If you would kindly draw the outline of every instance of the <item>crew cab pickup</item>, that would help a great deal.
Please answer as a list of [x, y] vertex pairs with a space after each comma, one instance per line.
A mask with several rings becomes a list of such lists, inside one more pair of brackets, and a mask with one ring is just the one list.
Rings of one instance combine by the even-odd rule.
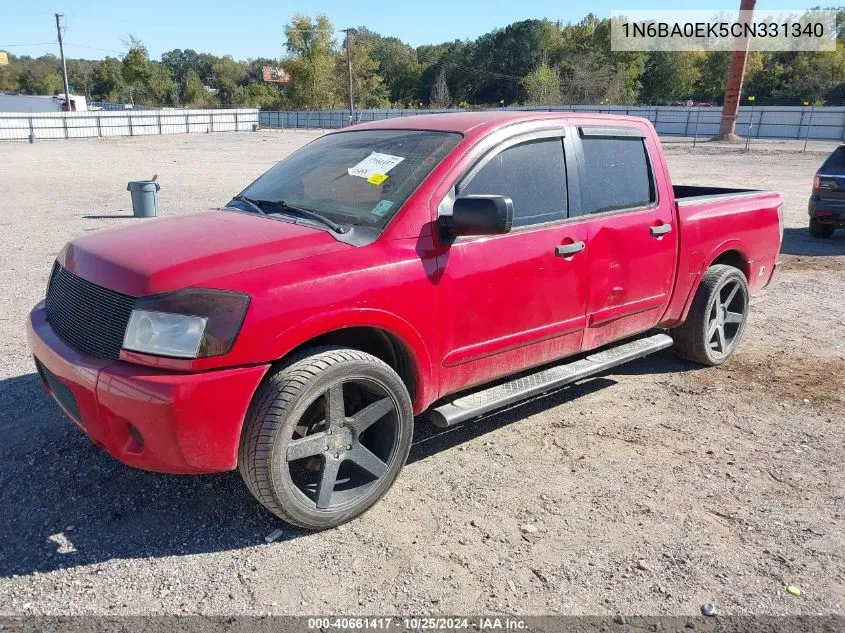
[[782, 237], [782, 201], [779, 194], [747, 190], [672, 185], [658, 136], [648, 121], [623, 116], [526, 112], [434, 114], [362, 124], [317, 138], [270, 169], [222, 208], [90, 234], [67, 244], [54, 264], [45, 298], [29, 315], [28, 340], [46, 389], [91, 440], [127, 465], [167, 473], [207, 473], [239, 469], [251, 493], [273, 513], [292, 524], [315, 529], [335, 526], [364, 512], [390, 488], [408, 456], [415, 416], [427, 411], [432, 422], [447, 427], [673, 345], [684, 358], [707, 365], [721, 364], [733, 353], [745, 330], [749, 296], [772, 280]]

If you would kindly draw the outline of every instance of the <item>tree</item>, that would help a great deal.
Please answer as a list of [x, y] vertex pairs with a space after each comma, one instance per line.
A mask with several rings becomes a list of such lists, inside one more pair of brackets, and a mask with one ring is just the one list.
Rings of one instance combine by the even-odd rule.
[[419, 91], [420, 95], [431, 95], [440, 72], [444, 72], [446, 83], [450, 90], [450, 95], [456, 102], [473, 101], [475, 97], [477, 71], [473, 70], [473, 50], [470, 43], [456, 40], [445, 44], [420, 46], [417, 50], [418, 59], [424, 68], [421, 74]]
[[8, 54], [9, 61], [9, 65], [0, 66], [0, 91], [10, 91], [17, 90], [19, 86], [19, 73], [20, 71], [18, 62], [14, 55]]
[[23, 64], [19, 74], [18, 81], [20, 91], [26, 94], [39, 95], [54, 95], [63, 90], [63, 81], [58, 69], [60, 64], [58, 59], [52, 55], [46, 55]]
[[553, 105], [562, 103], [562, 95], [560, 85], [560, 79], [558, 73], [546, 64], [542, 64], [531, 72], [523, 79], [526, 95], [526, 102], [538, 105]]
[[319, 14], [313, 19], [303, 14], [295, 14], [291, 22], [283, 28], [286, 38], [285, 47], [290, 56], [283, 61], [283, 66], [292, 78], [294, 89], [294, 101], [298, 107], [311, 108], [329, 108], [339, 104], [342, 84], [337, 72], [334, 55], [335, 41], [331, 38], [332, 26], [325, 14]]
[[[389, 106], [389, 96], [387, 90], [382, 84], [382, 78], [379, 74], [379, 63], [371, 57], [372, 45], [368, 39], [360, 39], [353, 36], [351, 45], [351, 55], [353, 98], [353, 102], [359, 108], [376, 108]], [[343, 49], [336, 57], [336, 67], [335, 71], [338, 77], [348, 76], [348, 67], [346, 59], [346, 50], [345, 45]], [[349, 90], [348, 81], [342, 83], [343, 89], [344, 102], [349, 102]]]
[[212, 84], [218, 91], [218, 97], [222, 106], [235, 106], [242, 102], [245, 94], [242, 85], [245, 81], [247, 73], [245, 64], [236, 61], [230, 56], [224, 56], [212, 66]]
[[419, 86], [422, 68], [418, 61], [416, 50], [395, 37], [384, 37], [363, 27], [359, 27], [355, 42], [366, 40], [371, 44], [371, 58], [378, 63], [379, 71], [391, 102], [401, 104], [418, 101], [420, 95]]
[[173, 50], [163, 53], [161, 57], [161, 63], [170, 70], [175, 82], [184, 83], [186, 75], [189, 71], [193, 70], [204, 84], [210, 84], [212, 77], [212, 67], [220, 58], [211, 54], [203, 53], [198, 53], [192, 49], [180, 50], [182, 49], [173, 49]]
[[452, 100], [444, 71], [441, 69], [438, 75], [431, 93], [430, 101], [433, 108], [443, 109], [448, 108], [452, 105]]
[[178, 105], [178, 87], [175, 86], [170, 70], [166, 67], [159, 63], [154, 62], [150, 62], [149, 74], [146, 85], [143, 87], [144, 91], [144, 98], [145, 102], [155, 105], [161, 104]]
[[472, 100], [498, 103], [503, 100], [508, 103], [520, 100], [521, 79], [542, 64], [548, 64], [561, 42], [561, 33], [553, 22], [545, 20], [526, 20], [513, 23], [502, 29], [495, 30], [478, 38], [473, 45], [471, 68], [481, 71], [467, 77], [472, 85]]
[[151, 77], [152, 70], [146, 47], [139, 42], [133, 41], [133, 45], [127, 52], [122, 61], [122, 75], [125, 82], [129, 89], [130, 101], [134, 104], [136, 99], [143, 101], [144, 97], [143, 92]]
[[205, 104], [207, 95], [202, 82], [197, 72], [193, 69], [189, 69], [186, 73], [183, 81], [181, 85], [180, 94], [181, 103], [188, 106]]
[[704, 58], [704, 53], [695, 51], [682, 51], [678, 52], [653, 52], [648, 54], [642, 81], [641, 99], [651, 103], [663, 103], [675, 100], [685, 100], [691, 98], [695, 92], [701, 72], [700, 65]]
[[96, 99], [114, 102], [124, 99], [125, 85], [122, 72], [122, 65], [121, 61], [113, 57], [107, 57], [97, 65], [94, 71], [92, 90], [92, 96]]
[[94, 79], [94, 75], [98, 62], [89, 60], [80, 59], [78, 60], [67, 60], [68, 80], [69, 84], [73, 86], [73, 92], [84, 95], [87, 99], [91, 98]]

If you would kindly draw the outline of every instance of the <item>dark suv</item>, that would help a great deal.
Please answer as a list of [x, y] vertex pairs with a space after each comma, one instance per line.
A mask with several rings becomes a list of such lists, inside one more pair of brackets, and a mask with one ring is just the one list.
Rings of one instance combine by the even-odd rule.
[[829, 238], [837, 228], [845, 228], [845, 143], [836, 148], [833, 152], [825, 161], [815, 175], [812, 194], [809, 200], [808, 212], [810, 217], [809, 232], [814, 237]]

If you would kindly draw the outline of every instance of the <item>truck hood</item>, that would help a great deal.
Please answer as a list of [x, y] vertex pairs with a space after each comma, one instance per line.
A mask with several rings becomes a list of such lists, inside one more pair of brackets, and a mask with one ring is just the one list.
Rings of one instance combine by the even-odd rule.
[[132, 221], [140, 223], [131, 226], [97, 232], [70, 242], [59, 256], [59, 263], [75, 274], [96, 284], [134, 297], [162, 293], [201, 284], [205, 281], [269, 265], [287, 262], [353, 247], [337, 241], [325, 231], [298, 224], [241, 213], [214, 210], [176, 217]]

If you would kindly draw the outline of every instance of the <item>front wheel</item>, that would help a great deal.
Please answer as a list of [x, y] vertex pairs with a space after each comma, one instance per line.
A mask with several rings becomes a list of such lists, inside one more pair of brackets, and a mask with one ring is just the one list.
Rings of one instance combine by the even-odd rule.
[[673, 331], [676, 351], [684, 358], [709, 366], [719, 365], [725, 362], [735, 350], [743, 335], [748, 315], [749, 295], [747, 282], [743, 273], [736, 268], [724, 265], [714, 265], [707, 270], [697, 290], [691, 307], [685, 322]]
[[809, 227], [809, 232], [812, 237], [821, 238], [825, 239], [830, 238], [836, 229], [836, 226], [831, 224], [824, 224], [811, 217]]
[[252, 494], [275, 515], [292, 524], [309, 529], [324, 529], [334, 527], [362, 514], [386, 493], [396, 479], [408, 456], [413, 432], [413, 418], [411, 400], [405, 385], [393, 369], [374, 356], [352, 349], [332, 347], [312, 350], [311, 354], [293, 361], [269, 374], [253, 400], [243, 430], [238, 460], [240, 473]]

